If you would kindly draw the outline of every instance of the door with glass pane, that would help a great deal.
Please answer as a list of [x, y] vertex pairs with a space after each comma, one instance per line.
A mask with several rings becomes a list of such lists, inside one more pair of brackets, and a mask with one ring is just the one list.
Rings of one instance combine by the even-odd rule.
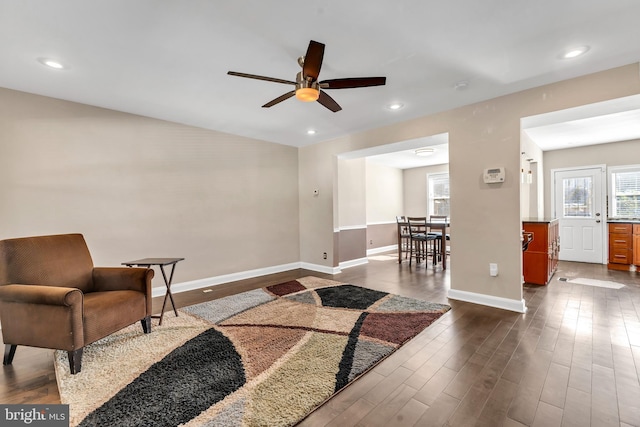
[[559, 218], [560, 238], [559, 260], [593, 263], [605, 263], [603, 241], [604, 229], [606, 222], [603, 200], [603, 182], [605, 170], [602, 166], [585, 169], [554, 171], [554, 199], [555, 217]]

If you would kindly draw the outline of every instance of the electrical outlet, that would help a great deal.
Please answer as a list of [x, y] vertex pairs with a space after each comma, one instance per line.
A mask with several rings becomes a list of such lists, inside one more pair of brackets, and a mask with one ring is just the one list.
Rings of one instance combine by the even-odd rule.
[[325, 251], [323, 254], [323, 259], [327, 259], [327, 254]]
[[373, 245], [373, 240], [370, 240], [370, 243], [368, 244]]

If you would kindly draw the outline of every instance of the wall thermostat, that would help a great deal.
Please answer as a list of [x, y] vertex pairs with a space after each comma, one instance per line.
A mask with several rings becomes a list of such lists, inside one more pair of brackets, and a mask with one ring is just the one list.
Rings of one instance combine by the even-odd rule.
[[503, 166], [498, 168], [492, 168], [484, 169], [483, 179], [485, 183], [489, 184], [496, 183], [501, 183], [505, 181], [505, 169]]

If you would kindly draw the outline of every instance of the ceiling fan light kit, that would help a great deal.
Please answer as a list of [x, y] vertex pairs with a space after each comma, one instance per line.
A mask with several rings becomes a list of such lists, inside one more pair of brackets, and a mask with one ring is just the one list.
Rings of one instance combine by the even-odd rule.
[[295, 82], [281, 79], [230, 71], [226, 74], [235, 76], [279, 83], [295, 85], [295, 89], [282, 95], [263, 105], [262, 108], [268, 108], [294, 96], [299, 100], [305, 102], [317, 101], [332, 112], [336, 112], [342, 109], [336, 101], [323, 91], [327, 89], [343, 89], [386, 85], [386, 77], [369, 77], [347, 78], [318, 81], [318, 78], [322, 64], [325, 46], [324, 44], [311, 40], [305, 56], [298, 58], [298, 64], [302, 67], [302, 71], [297, 74]]
[[317, 82], [311, 82], [302, 79], [302, 73], [298, 73], [295, 93], [295, 97], [299, 100], [303, 102], [311, 102], [319, 100], [320, 93]]

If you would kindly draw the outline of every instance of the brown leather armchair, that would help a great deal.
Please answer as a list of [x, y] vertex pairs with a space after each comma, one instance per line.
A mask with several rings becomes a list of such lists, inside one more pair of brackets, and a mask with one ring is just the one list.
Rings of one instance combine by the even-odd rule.
[[151, 332], [151, 280], [154, 274], [153, 269], [120, 267], [107, 268], [95, 267], [83, 236], [79, 234], [66, 234], [9, 239], [0, 241], [0, 317], [3, 339], [5, 344], [4, 365], [11, 365], [18, 345], [67, 350], [72, 374], [80, 372], [83, 347], [140, 320], [145, 334]]

